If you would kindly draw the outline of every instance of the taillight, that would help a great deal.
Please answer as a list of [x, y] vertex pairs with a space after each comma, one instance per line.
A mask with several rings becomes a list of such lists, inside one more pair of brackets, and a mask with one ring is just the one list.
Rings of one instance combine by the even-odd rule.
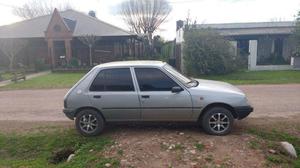
[[68, 100], [64, 99], [64, 108], [67, 108], [67, 101]]

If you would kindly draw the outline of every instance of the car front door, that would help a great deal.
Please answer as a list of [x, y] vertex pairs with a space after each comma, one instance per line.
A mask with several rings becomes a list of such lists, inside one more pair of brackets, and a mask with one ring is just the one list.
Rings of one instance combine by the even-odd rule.
[[97, 107], [102, 113], [107, 121], [133, 121], [140, 120], [141, 116], [140, 103], [138, 95], [133, 83], [133, 80], [130, 68], [115, 68], [111, 69], [104, 69], [99, 72], [92, 83], [89, 89], [89, 97], [93, 106]]
[[[179, 85], [164, 72], [157, 68], [135, 68], [135, 74], [139, 88], [139, 94], [141, 102], [142, 116], [142, 120], [147, 121], [186, 121], [191, 120], [192, 116], [192, 104], [191, 97], [188, 91]], [[173, 87], [181, 87], [182, 91], [175, 93], [171, 92]]]

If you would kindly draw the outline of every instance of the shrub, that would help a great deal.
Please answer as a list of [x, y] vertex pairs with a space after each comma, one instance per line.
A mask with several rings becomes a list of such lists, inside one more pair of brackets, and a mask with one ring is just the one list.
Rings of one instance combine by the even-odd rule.
[[69, 62], [69, 65], [67, 66], [74, 68], [80, 67], [79, 66], [79, 60], [76, 58], [72, 57]]
[[295, 29], [293, 31], [293, 35], [292, 33], [291, 39], [295, 46], [293, 53], [292, 51], [292, 56], [295, 57], [300, 57], [300, 11], [299, 11], [296, 17], [296, 22]]
[[50, 68], [49, 65], [46, 64], [44, 59], [38, 58], [36, 59], [35, 59], [34, 63], [35, 71], [42, 71], [46, 70]]
[[201, 74], [224, 74], [232, 71], [238, 68], [237, 63], [241, 61], [239, 59], [234, 53], [234, 49], [230, 42], [213, 30], [211, 29], [191, 29], [186, 31], [184, 37], [185, 41], [184, 48], [183, 53], [184, 51], [184, 60], [186, 71], [188, 75], [197, 76]]
[[153, 57], [157, 60], [158, 60], [166, 62], [168, 62], [170, 58], [170, 56], [173, 52], [173, 43], [171, 42], [164, 42], [161, 46], [159, 52], [156, 53], [156, 56]]

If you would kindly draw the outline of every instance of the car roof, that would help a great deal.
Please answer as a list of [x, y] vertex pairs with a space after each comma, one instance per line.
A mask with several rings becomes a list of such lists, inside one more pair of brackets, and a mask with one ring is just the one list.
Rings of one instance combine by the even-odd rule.
[[128, 67], [133, 66], [137, 67], [140, 66], [157, 67], [161, 67], [165, 65], [167, 63], [160, 61], [151, 61], [143, 60], [140, 60], [136, 61], [122, 61], [112, 62], [101, 64], [95, 67], [99, 68], [114, 67]]

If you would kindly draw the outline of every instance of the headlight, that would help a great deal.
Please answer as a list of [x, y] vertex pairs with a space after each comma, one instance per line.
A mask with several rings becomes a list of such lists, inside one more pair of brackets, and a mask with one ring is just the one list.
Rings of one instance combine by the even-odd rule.
[[246, 97], [245, 96], [246, 102], [247, 104], [251, 106], [252, 104], [250, 100]]

